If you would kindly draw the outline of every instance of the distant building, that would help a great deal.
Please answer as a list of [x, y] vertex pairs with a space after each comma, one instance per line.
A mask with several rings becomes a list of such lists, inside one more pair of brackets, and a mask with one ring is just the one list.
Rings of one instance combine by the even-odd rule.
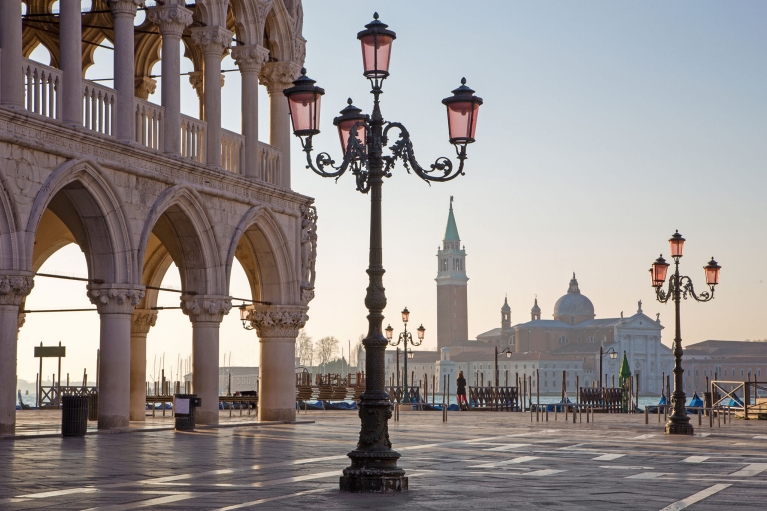
[[767, 381], [767, 342], [732, 341], [722, 340], [708, 340], [698, 343], [684, 346], [683, 364], [685, 379], [685, 392], [703, 392], [706, 388], [706, 378], [709, 382], [715, 379], [727, 381]]

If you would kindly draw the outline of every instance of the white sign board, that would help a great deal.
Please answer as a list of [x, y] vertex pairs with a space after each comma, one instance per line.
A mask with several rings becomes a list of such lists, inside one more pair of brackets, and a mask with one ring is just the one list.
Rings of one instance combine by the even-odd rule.
[[174, 415], [189, 415], [190, 411], [190, 398], [174, 398]]

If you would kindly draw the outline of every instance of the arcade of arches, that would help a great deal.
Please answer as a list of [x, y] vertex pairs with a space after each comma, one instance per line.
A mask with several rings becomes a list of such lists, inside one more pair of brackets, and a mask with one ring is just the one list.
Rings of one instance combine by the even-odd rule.
[[[261, 367], [259, 413], [261, 420], [291, 420], [295, 419], [294, 346], [296, 335], [307, 319], [308, 304], [314, 295], [314, 256], [316, 249], [316, 213], [310, 198], [290, 190], [290, 133], [284, 90], [298, 74], [305, 56], [301, 0], [198, 0], [192, 7], [170, 0], [148, 6], [141, 0], [93, 0], [87, 10], [79, 0], [60, 0], [58, 13], [51, 12], [48, 0], [0, 1], [0, 307], [0, 434], [14, 433], [17, 336], [24, 323], [24, 302], [34, 285], [35, 273], [52, 254], [70, 242], [80, 246], [88, 268], [87, 295], [100, 317], [99, 428], [121, 428], [144, 417], [147, 334], [156, 321], [157, 290], [172, 262], [179, 268], [182, 291], [179, 304], [192, 323], [193, 392], [202, 398], [197, 423], [218, 423], [219, 324], [232, 307], [229, 287], [232, 264], [236, 257], [246, 272], [255, 305], [249, 306], [249, 318], [259, 338]], [[221, 129], [221, 58], [230, 51], [242, 74], [242, 134]], [[180, 40], [195, 68], [192, 79], [200, 97], [201, 115], [198, 120], [180, 114], [179, 95]], [[83, 79], [85, 69], [92, 63], [93, 49], [107, 39], [114, 44], [114, 89]], [[266, 86], [270, 96], [270, 143], [258, 140], [258, 82]], [[162, 105], [147, 102], [145, 92], [153, 87], [149, 71], [160, 59], [162, 49]], [[51, 51], [50, 67], [27, 58], [39, 43]], [[146, 20], [136, 27], [134, 21], [138, 9], [146, 10]]]

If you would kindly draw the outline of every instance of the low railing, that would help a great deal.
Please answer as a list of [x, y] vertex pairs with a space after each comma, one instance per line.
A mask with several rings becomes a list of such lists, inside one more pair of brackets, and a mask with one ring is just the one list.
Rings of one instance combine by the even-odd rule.
[[514, 411], [520, 410], [519, 395], [519, 391], [518, 387], [498, 387], [490, 386], [488, 387], [468, 387], [469, 392], [468, 403], [471, 408], [476, 408], [497, 410]]
[[281, 152], [278, 148], [262, 142], [258, 142], [258, 151], [259, 177], [262, 181], [279, 187], [281, 183], [280, 173], [281, 165]]
[[83, 97], [84, 105], [83, 114], [84, 120], [83, 124], [85, 128], [114, 137], [115, 107], [117, 100], [117, 91], [87, 80], [83, 80]]
[[23, 59], [22, 73], [24, 78], [24, 87], [27, 110], [49, 118], [61, 119], [62, 106], [59, 97], [60, 86], [63, 79], [63, 74], [60, 70], [50, 67], [29, 59]]
[[181, 150], [182, 156], [203, 164], [205, 160], [207, 122], [181, 114]]
[[227, 130], [222, 130], [222, 145], [221, 149], [222, 155], [221, 161], [223, 166], [227, 171], [235, 173], [242, 173], [241, 166], [243, 152], [245, 141], [244, 136]]
[[164, 136], [163, 129], [164, 107], [149, 102], [138, 98], [134, 98], [135, 112], [135, 141], [149, 148], [160, 150], [163, 148], [163, 142]]

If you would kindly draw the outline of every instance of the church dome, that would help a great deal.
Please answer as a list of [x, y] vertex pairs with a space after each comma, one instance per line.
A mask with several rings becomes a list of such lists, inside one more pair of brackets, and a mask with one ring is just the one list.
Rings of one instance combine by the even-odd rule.
[[531, 313], [534, 314], [538, 314], [538, 316], [541, 312], [541, 310], [537, 302], [537, 296], [535, 299], [533, 308], [531, 309]]
[[509, 304], [508, 306], [507, 298], [505, 298], [504, 301], [504, 303], [501, 309], [501, 312], [504, 313], [510, 313], [511, 311]]
[[572, 324], [595, 318], [593, 303], [586, 296], [581, 294], [574, 274], [570, 282], [567, 294], [558, 299], [554, 307], [554, 319], [566, 322]]

